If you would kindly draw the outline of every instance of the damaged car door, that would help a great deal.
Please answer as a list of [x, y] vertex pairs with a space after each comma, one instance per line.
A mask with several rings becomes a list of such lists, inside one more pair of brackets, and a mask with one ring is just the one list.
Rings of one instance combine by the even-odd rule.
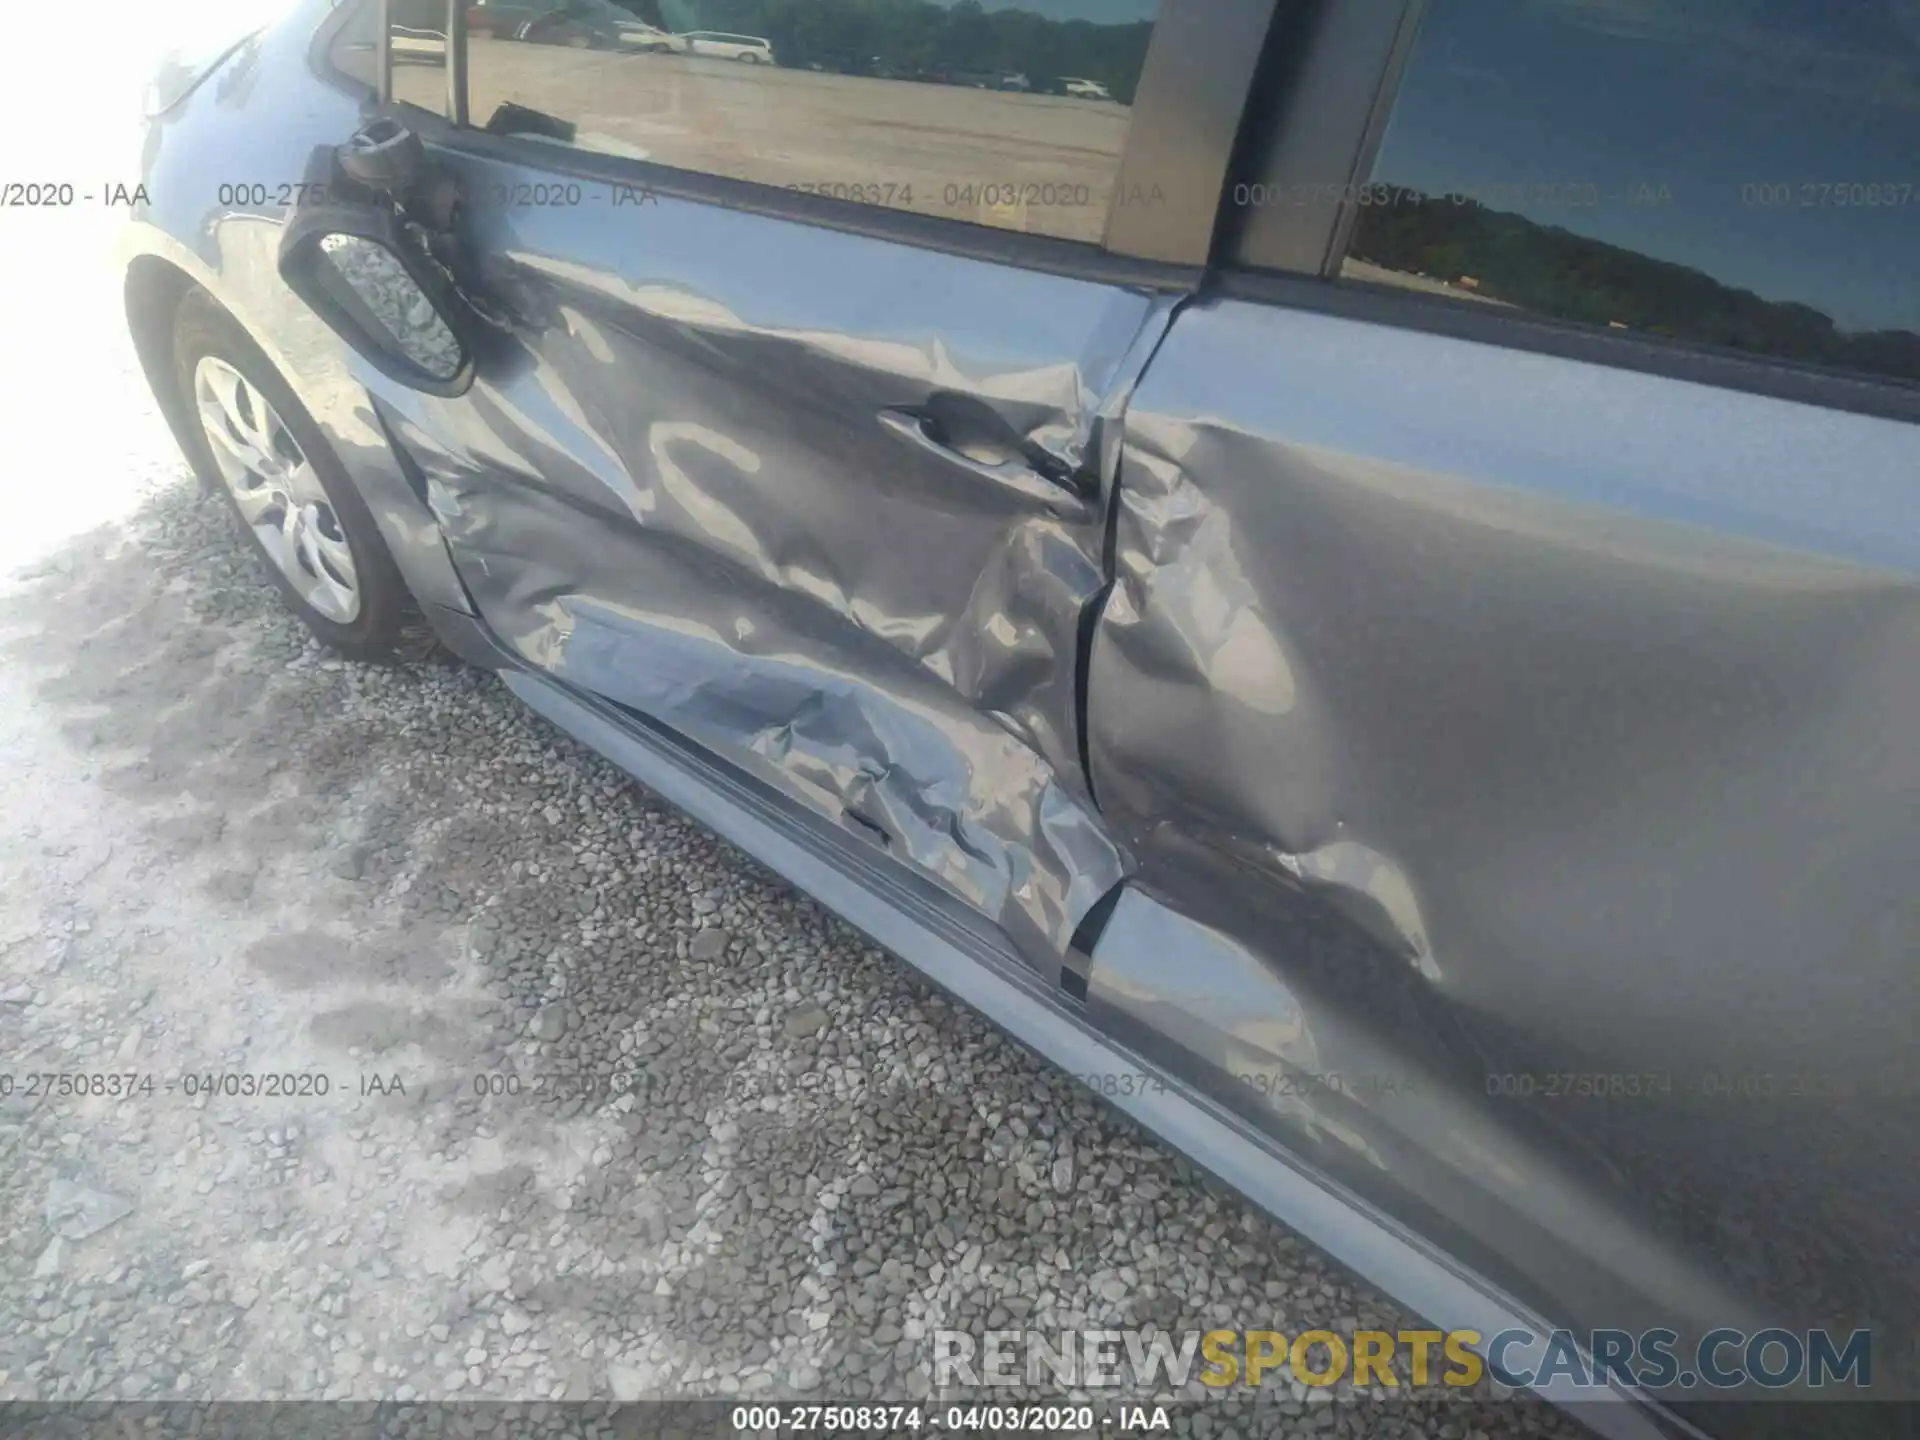
[[[383, 417], [411, 461], [478, 613], [519, 657], [573, 688], [670, 727], [888, 852], [992, 919], [1033, 963], [1053, 975], [1082, 916], [1121, 878], [1121, 858], [1092, 818], [1081, 766], [1078, 677], [1083, 618], [1103, 587], [1102, 549], [1113, 488], [1112, 422], [1170, 307], [1167, 298], [1121, 275], [1090, 242], [1099, 238], [1128, 126], [1125, 110], [1003, 94], [505, 41], [477, 30], [459, 39], [464, 75], [451, 121], [413, 115], [465, 202], [456, 237], [462, 286], [496, 333], [495, 355], [458, 399], [411, 391], [383, 399]], [[1058, 192], [1027, 197], [974, 182], [1015, 164], [1057, 168]], [[888, 138], [937, 93], [941, 150]]]
[[[1688, 1357], [1701, 1337], [1778, 1325], [1840, 1348], [1860, 1325], [1914, 1334], [1920, 1275], [1904, 1236], [1915, 1202], [1920, 810], [1920, 290], [1913, 284], [1913, 213], [1898, 185], [1828, 182], [1898, 170], [1920, 147], [1920, 29], [1909, 7], [1733, 4], [1633, 17], [1541, 0], [1432, 0], [1415, 16], [1341, 1], [1347, 60], [1370, 45], [1384, 85], [1355, 87], [1349, 150], [1330, 153], [1342, 105], [1262, 135], [1236, 192], [1242, 219], [1216, 292], [1182, 310], [1128, 407], [1112, 593], [1090, 659], [1091, 773], [1104, 816], [1139, 864], [1093, 951], [1087, 1002], [1096, 1020], [1467, 1265], [1489, 1289], [1468, 1306], [1400, 1263], [1392, 1283], [1428, 1317], [1464, 1316], [1485, 1335], [1521, 1324], [1513, 1297], [1585, 1335], [1675, 1333]], [[1683, 1400], [1697, 1377], [1646, 1363], [1626, 1372]], [[1540, 1346], [1513, 1346], [1511, 1374], [1548, 1374]], [[1318, 1236], [1339, 1253], [1360, 1229], [1346, 1213]], [[1300, 193], [1360, 197], [1342, 210], [1277, 202]], [[1874, 1356], [1879, 1384], [1903, 1362], [1891, 1344]]]

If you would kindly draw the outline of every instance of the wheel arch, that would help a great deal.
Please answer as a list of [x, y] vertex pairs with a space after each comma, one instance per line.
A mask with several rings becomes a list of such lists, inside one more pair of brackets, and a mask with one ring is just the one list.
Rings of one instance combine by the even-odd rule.
[[370, 395], [357, 384], [341, 387], [315, 383], [310, 369], [293, 363], [270, 329], [254, 322], [200, 257], [162, 232], [150, 231], [124, 252], [123, 298], [129, 331], [141, 369], [183, 456], [194, 453], [189, 438], [196, 420], [173, 372], [173, 335], [181, 303], [197, 287], [236, 324], [275, 368], [328, 438], [353, 484], [367, 504], [410, 593], [431, 621], [445, 612], [472, 614], [473, 605], [453, 566], [424, 495], [424, 483], [410, 472]]
[[127, 265], [123, 291], [127, 322], [138, 362], [166, 422], [183, 454], [191, 454], [188, 431], [192, 421], [187, 400], [174, 379], [172, 355], [173, 335], [180, 304], [188, 292], [200, 284], [189, 272], [155, 254], [134, 255]]
[[124, 250], [123, 300], [129, 331], [141, 368], [176, 439], [186, 451], [184, 425], [191, 425], [193, 417], [175, 382], [172, 365], [173, 331], [182, 302], [191, 290], [200, 289], [244, 332], [317, 418], [320, 412], [303, 369], [294, 365], [268, 329], [255, 322], [243, 305], [238, 305], [217, 272], [195, 253], [155, 227], [140, 227], [139, 240]]

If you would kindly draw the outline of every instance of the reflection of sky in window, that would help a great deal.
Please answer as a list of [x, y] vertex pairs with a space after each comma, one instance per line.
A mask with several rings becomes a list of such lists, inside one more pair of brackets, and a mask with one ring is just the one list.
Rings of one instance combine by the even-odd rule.
[[[1433, 193], [1455, 186], [1594, 184], [1602, 197], [1598, 207], [1488, 202], [1533, 220], [1703, 270], [1727, 285], [1820, 308], [1844, 328], [1920, 328], [1920, 0], [1431, 0], [1375, 172], [1376, 179]], [[1910, 186], [1908, 204], [1890, 207], [1764, 208], [1743, 203], [1743, 185], [1811, 184], [1857, 182]], [[1638, 209], [1608, 197], [1641, 185], [1668, 187], [1671, 204]]]

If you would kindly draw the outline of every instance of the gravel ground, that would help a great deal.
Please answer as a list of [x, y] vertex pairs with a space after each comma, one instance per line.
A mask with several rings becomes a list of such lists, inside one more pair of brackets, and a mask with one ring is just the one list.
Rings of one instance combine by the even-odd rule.
[[[0, 301], [21, 340], [0, 356], [0, 779], [0, 1028], [0, 1215], [0, 1399], [604, 1399], [730, 1393], [856, 1400], [927, 1395], [930, 1329], [1038, 1326], [1400, 1327], [1415, 1323], [755, 865], [517, 706], [493, 677], [445, 664], [366, 669], [331, 660], [286, 613], [222, 505], [200, 495], [146, 395], [121, 326], [103, 216], [7, 214]], [[1540, 1405], [1520, 1400], [1370, 1400], [1339, 1391], [1297, 1395], [1212, 1433], [1486, 1437], [1580, 1433]], [[189, 1096], [184, 1076], [241, 1072], [327, 1078], [328, 1094]], [[130, 1095], [25, 1096], [26, 1076], [45, 1072], [150, 1076]], [[121, 174], [77, 142], [37, 162], [51, 179]], [[618, 1071], [635, 1077], [623, 1096], [549, 1077]]]
[[[80, 537], [12, 583], [0, 601], [0, 796], [13, 823], [0, 847], [0, 1040], [17, 1092], [0, 1106], [0, 1207], [13, 1218], [0, 1269], [0, 1394], [13, 1398], [605, 1398], [739, 1393], [866, 1399], [928, 1396], [926, 1332], [940, 1326], [1399, 1326], [1405, 1318], [812, 904], [525, 711], [488, 675], [447, 665], [368, 669], [331, 660], [286, 616], [218, 503], [202, 498], [168, 455], [166, 480], [133, 516]], [[1266, 1417], [1277, 1430], [1508, 1436], [1565, 1426], [1525, 1402], [1325, 1404], [1319, 1391]], [[188, 1097], [184, 1076], [238, 1072], [328, 1077], [328, 1095]], [[40, 1071], [152, 1075], [153, 1092], [26, 1101], [17, 1085]], [[539, 1078], [616, 1070], [636, 1077], [621, 1096]]]

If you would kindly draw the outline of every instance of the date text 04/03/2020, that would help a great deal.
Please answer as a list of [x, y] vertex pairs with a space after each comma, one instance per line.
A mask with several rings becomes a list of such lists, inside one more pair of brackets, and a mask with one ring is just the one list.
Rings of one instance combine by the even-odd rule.
[[869, 1431], [888, 1434], [926, 1430], [1022, 1432], [1046, 1435], [1097, 1430], [1121, 1435], [1171, 1431], [1171, 1420], [1164, 1406], [1128, 1404], [1097, 1408], [1089, 1405], [813, 1405], [735, 1405], [729, 1417], [733, 1431], [743, 1434], [820, 1431]]

